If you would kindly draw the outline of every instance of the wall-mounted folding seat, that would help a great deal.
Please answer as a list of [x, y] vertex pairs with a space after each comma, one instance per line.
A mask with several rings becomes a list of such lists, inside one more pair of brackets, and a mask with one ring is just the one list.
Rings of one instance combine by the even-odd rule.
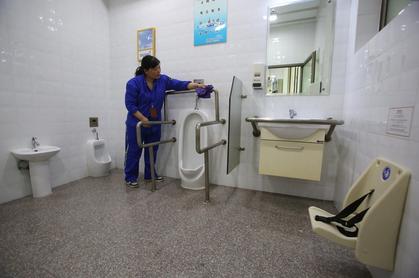
[[[398, 237], [411, 173], [406, 169], [392, 162], [381, 158], [376, 158], [352, 186], [346, 196], [343, 205], [344, 209], [335, 216], [345, 215], [342, 219], [335, 219], [333, 214], [313, 206], [309, 208], [310, 221], [314, 232], [341, 245], [354, 248], [356, 258], [362, 263], [391, 271], [394, 267]], [[351, 219], [363, 219], [351, 227], [347, 224]], [[356, 207], [355, 211], [346, 216], [347, 211]]]

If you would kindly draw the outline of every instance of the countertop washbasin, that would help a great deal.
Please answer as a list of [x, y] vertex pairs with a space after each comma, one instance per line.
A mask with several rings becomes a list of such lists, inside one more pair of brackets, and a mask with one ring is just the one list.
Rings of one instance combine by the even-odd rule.
[[34, 149], [30, 148], [23, 148], [12, 150], [12, 154], [17, 158], [22, 160], [33, 161], [43, 161], [47, 160], [56, 154], [60, 151], [60, 148], [55, 146], [40, 146]]

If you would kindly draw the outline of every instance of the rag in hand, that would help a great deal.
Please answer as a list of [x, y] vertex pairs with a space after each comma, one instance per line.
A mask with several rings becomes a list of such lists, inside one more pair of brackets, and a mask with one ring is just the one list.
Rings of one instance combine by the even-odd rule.
[[209, 98], [211, 97], [211, 93], [213, 90], [213, 86], [211, 85], [207, 85], [203, 88], [198, 88], [196, 89], [196, 93], [199, 98]]

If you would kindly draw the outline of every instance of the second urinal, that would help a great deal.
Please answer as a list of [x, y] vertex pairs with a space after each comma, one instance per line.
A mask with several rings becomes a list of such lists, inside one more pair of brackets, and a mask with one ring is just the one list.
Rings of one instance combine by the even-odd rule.
[[107, 150], [106, 145], [104, 139], [98, 139], [94, 140], [88, 140], [87, 145], [87, 164], [88, 172], [89, 176], [96, 177], [100, 177], [108, 175], [110, 172], [111, 163], [112, 163], [110, 155]]

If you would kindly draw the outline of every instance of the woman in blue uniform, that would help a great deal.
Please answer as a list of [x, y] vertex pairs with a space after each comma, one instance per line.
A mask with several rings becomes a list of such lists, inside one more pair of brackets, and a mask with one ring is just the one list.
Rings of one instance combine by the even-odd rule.
[[[126, 131], [125, 180], [128, 187], [138, 187], [139, 165], [142, 149], [137, 145], [136, 126], [139, 121], [143, 122], [143, 126], [141, 131], [143, 143], [147, 143], [160, 141], [161, 131], [161, 125], [146, 125], [147, 121], [161, 121], [161, 111], [164, 101], [166, 90], [187, 90], [200, 88], [204, 88], [206, 85], [185, 81], [180, 81], [161, 74], [160, 62], [156, 57], [148, 55], [144, 57], [141, 62], [141, 66], [137, 68], [135, 74], [136, 76], [128, 81], [126, 87], [125, 100], [125, 104], [128, 111], [126, 122]], [[146, 151], [144, 155], [145, 166], [144, 175], [144, 180], [151, 180], [149, 153]], [[153, 147], [155, 162], [157, 158], [158, 145]], [[162, 179], [154, 169], [156, 180]]]

